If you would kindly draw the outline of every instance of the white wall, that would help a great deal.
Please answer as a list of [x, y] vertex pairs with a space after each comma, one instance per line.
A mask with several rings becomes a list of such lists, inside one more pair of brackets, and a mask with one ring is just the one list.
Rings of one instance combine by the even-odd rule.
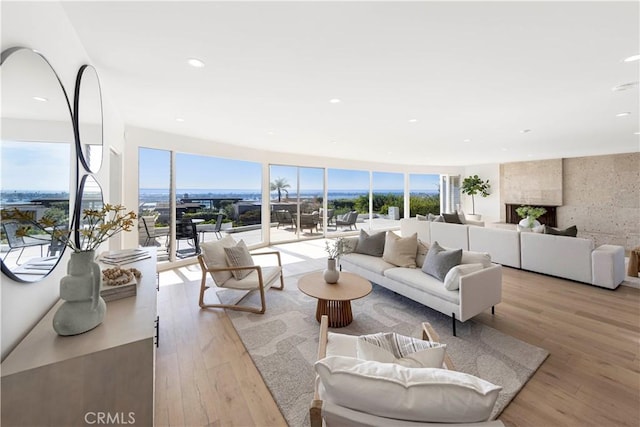
[[[58, 2], [8, 2], [2, 1], [1, 49], [18, 46], [36, 49], [46, 57], [58, 74], [72, 104], [77, 70], [84, 64], [91, 62], [62, 8]], [[51, 274], [42, 281], [35, 283], [17, 283], [3, 275], [0, 286], [1, 324], [1, 357], [4, 358], [42, 317], [59, 298], [59, 281], [66, 273], [66, 263], [69, 255], [67, 250], [65, 256]], [[123, 138], [124, 126], [117, 111], [113, 108], [108, 95], [103, 89], [104, 115], [105, 127], [104, 131], [105, 141], [122, 149], [124, 142]], [[105, 164], [96, 177], [105, 191], [105, 200], [108, 200], [109, 182], [106, 178], [109, 174], [108, 151], [105, 151]], [[72, 185], [75, 185], [75, 177], [72, 177]]]
[[[484, 165], [475, 165], [465, 167], [462, 179], [469, 176], [477, 175], [484, 180], [489, 180], [490, 188], [490, 195], [485, 198], [478, 195], [474, 196], [475, 202], [475, 212], [482, 215], [482, 220], [487, 224], [493, 222], [499, 222], [501, 217], [500, 192], [500, 164], [486, 164]], [[465, 213], [472, 213], [472, 201], [471, 196], [461, 194], [463, 209]]]

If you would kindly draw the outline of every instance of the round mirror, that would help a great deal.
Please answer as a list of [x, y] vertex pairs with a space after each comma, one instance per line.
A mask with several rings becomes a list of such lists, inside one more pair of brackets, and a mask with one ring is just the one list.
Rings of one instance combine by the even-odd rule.
[[76, 81], [74, 103], [74, 120], [76, 132], [76, 142], [80, 160], [84, 168], [88, 171], [94, 173], [98, 172], [102, 164], [103, 152], [103, 116], [100, 84], [95, 68], [89, 65], [83, 65], [79, 70]]
[[69, 229], [70, 217], [69, 198], [72, 186], [71, 169], [75, 163], [74, 134], [71, 110], [67, 95], [55, 71], [43, 55], [32, 49], [17, 47], [2, 51], [0, 63], [2, 94], [1, 100], [0, 175], [0, 208], [2, 212], [0, 234], [1, 271], [18, 282], [33, 282], [43, 279], [57, 264], [66, 246], [51, 236], [53, 229]]
[[104, 206], [102, 189], [100, 185], [92, 175], [84, 175], [80, 182], [77, 199], [76, 208], [74, 215], [74, 224], [78, 224], [74, 228], [77, 232], [75, 237], [77, 247], [82, 248], [86, 247], [86, 242], [83, 241], [81, 230], [89, 226], [89, 220], [85, 214], [85, 211], [90, 210], [100, 211]]

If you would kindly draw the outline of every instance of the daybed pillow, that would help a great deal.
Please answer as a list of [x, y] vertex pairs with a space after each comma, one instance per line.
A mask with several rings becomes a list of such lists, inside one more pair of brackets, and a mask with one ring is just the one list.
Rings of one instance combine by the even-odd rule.
[[[202, 243], [200, 247], [207, 266], [210, 268], [219, 268], [228, 267], [226, 256], [224, 249], [226, 247], [232, 247], [236, 245], [235, 239], [231, 235], [227, 235], [221, 239]], [[218, 286], [222, 286], [228, 279], [232, 277], [232, 273], [229, 271], [223, 271], [211, 273], [212, 277]]]
[[356, 253], [364, 254], [379, 257], [383, 256], [385, 242], [386, 232], [384, 231], [369, 235], [365, 230], [361, 229], [357, 245], [354, 251]]
[[423, 215], [417, 214], [416, 215], [416, 219], [420, 221], [427, 221], [428, 219], [428, 217]]
[[[240, 240], [236, 246], [232, 247], [225, 247], [224, 249], [227, 261], [229, 267], [238, 267], [253, 266], [254, 264], [253, 260], [244, 241]], [[241, 270], [232, 270], [232, 274], [235, 279], [240, 280], [251, 274], [254, 270], [248, 269]]]
[[546, 225], [544, 227], [544, 234], [548, 234], [555, 235], [571, 237], [577, 237], [577, 226], [572, 226], [565, 229], [559, 229], [551, 227], [550, 227]]
[[463, 224], [462, 223], [457, 213], [442, 213], [442, 217], [444, 218], [444, 222], [449, 223]]
[[421, 368], [442, 368], [446, 348], [446, 344], [422, 340], [393, 333], [388, 332], [359, 336], [357, 339], [357, 357], [364, 360], [381, 362], [382, 363], [396, 363], [406, 367]]
[[432, 276], [443, 282], [444, 279], [449, 270], [460, 263], [462, 258], [462, 249], [450, 250], [446, 250], [439, 245], [436, 240], [430, 247], [424, 262], [422, 269], [423, 272]]
[[417, 236], [417, 232], [407, 237], [401, 237], [390, 231], [386, 233], [386, 236], [382, 258], [385, 261], [400, 267], [416, 268], [416, 257], [418, 241]]
[[447, 290], [453, 291], [459, 289], [459, 283], [460, 277], [480, 270], [484, 269], [483, 265], [479, 263], [473, 263], [469, 264], [461, 264], [456, 266], [449, 270], [445, 277], [444, 281], [444, 285]]
[[418, 268], [422, 268], [427, 254], [429, 249], [429, 244], [422, 241], [422, 240], [418, 239], [417, 249], [416, 254], [416, 267]]
[[461, 209], [460, 211], [456, 211], [457, 214], [459, 219], [462, 224], [466, 224], [466, 218], [464, 213]]
[[492, 264], [491, 259], [491, 255], [487, 252], [483, 252], [469, 251], [463, 250], [460, 264], [471, 264], [478, 263], [482, 264], [484, 268], [489, 268]]
[[443, 216], [441, 215], [434, 215], [430, 213], [427, 215], [427, 219], [428, 221], [437, 222], [445, 222]]
[[346, 357], [334, 356], [318, 360], [314, 366], [321, 382], [319, 389], [321, 399], [355, 410], [383, 417], [413, 421], [441, 423], [467, 423], [480, 422], [488, 420], [501, 387], [465, 373], [435, 368], [408, 368], [397, 364], [368, 361]]

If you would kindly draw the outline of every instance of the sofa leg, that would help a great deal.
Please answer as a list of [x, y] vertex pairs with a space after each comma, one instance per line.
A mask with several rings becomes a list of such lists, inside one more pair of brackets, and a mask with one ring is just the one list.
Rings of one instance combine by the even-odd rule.
[[492, 306], [491, 309], [492, 316], [493, 315], [495, 314], [495, 306]]
[[455, 338], [456, 334], [456, 322], [455, 313], [452, 313], [452, 334]]

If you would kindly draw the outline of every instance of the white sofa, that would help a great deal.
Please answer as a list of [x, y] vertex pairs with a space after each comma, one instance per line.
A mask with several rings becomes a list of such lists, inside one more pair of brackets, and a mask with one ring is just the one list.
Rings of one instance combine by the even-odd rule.
[[401, 234], [405, 236], [415, 232], [422, 241], [430, 243], [436, 241], [444, 247], [459, 248], [489, 253], [493, 262], [512, 267], [568, 279], [614, 290], [625, 279], [624, 247], [614, 245], [602, 245], [596, 249], [590, 239], [554, 235], [486, 227], [476, 227], [467, 225], [421, 221], [414, 218], [401, 219]]
[[[420, 267], [413, 268], [401, 267], [391, 264], [378, 257], [356, 253], [347, 253], [340, 258], [340, 268], [360, 275], [370, 281], [447, 315], [452, 317], [452, 330], [455, 337], [455, 319], [463, 322], [490, 308], [494, 311], [493, 307], [501, 301], [502, 281], [502, 271], [500, 265], [491, 263], [483, 269], [459, 278], [459, 289], [454, 291], [447, 290], [441, 281], [423, 272]], [[355, 247], [358, 241], [358, 237], [351, 237], [346, 239], [350, 246]]]

